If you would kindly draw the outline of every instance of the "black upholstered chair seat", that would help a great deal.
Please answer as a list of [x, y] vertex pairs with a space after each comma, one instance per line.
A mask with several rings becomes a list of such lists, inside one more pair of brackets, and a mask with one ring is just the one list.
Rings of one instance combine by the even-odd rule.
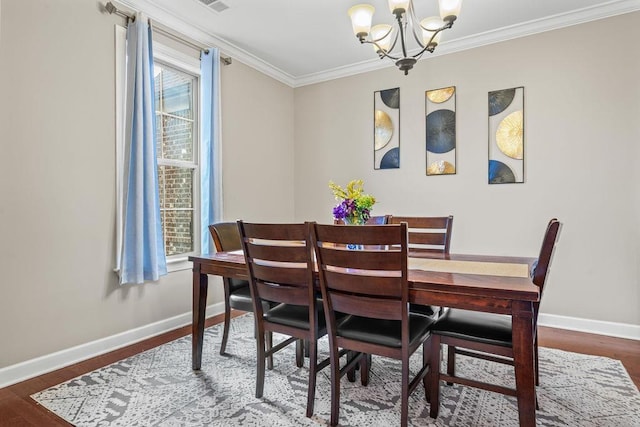
[[462, 339], [470, 341], [507, 347], [512, 347], [512, 329], [511, 318], [506, 315], [470, 311], [459, 309], [450, 309], [432, 326], [432, 332], [445, 336]]
[[430, 317], [436, 319], [440, 314], [441, 307], [437, 306], [426, 305], [412, 304], [411, 302], [409, 310], [411, 313], [415, 313]]
[[[350, 316], [337, 326], [337, 335], [346, 338], [368, 342], [389, 347], [399, 348], [402, 346], [401, 335], [401, 322], [392, 320], [375, 319], [357, 316]], [[434, 321], [428, 317], [420, 315], [409, 314], [409, 340], [410, 344], [418, 340], [424, 341], [424, 337], [429, 334], [430, 328]]]
[[244, 288], [248, 288], [249, 284], [248, 280], [230, 278], [230, 286], [229, 286], [231, 293], [235, 292], [236, 290], [240, 290]]
[[[242, 287], [238, 287], [230, 294], [229, 299], [229, 303], [230, 307], [235, 309], [249, 312], [253, 312], [252, 299], [248, 282], [245, 282], [246, 286]], [[263, 301], [263, 310], [268, 310], [272, 306]]]
[[[300, 329], [309, 329], [309, 313], [308, 308], [309, 307], [289, 304], [280, 304], [264, 312], [264, 319], [270, 322], [293, 327]], [[318, 309], [318, 329], [322, 331], [326, 330], [326, 324], [323, 310], [321, 306]]]

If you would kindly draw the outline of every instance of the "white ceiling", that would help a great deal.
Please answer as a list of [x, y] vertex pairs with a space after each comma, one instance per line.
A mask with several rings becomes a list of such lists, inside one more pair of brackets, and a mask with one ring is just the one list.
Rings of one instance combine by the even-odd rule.
[[[203, 43], [215, 43], [226, 54], [247, 62], [283, 81], [294, 86], [390, 65], [391, 61], [378, 59], [370, 46], [360, 44], [353, 34], [346, 9], [355, 4], [368, 2], [375, 7], [374, 23], [393, 23], [385, 0], [216, 0], [227, 5], [228, 9], [218, 13], [200, 0], [119, 0], [121, 4], [145, 12], [151, 17]], [[640, 0], [465, 0], [460, 15], [453, 28], [444, 32], [442, 41], [435, 54], [441, 54], [614, 15], [640, 10]], [[437, 0], [414, 0], [416, 11], [420, 18], [438, 14]]]

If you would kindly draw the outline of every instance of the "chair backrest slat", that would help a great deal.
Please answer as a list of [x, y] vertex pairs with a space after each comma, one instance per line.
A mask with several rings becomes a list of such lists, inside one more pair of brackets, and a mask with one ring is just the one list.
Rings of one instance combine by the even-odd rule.
[[427, 233], [409, 232], [409, 241], [413, 244], [434, 245], [445, 246], [447, 237], [445, 233]]
[[[395, 246], [400, 244], [398, 232], [390, 228], [378, 228], [379, 231], [372, 233], [361, 233], [362, 226], [348, 225], [341, 225], [322, 230], [325, 234], [327, 242], [339, 245], [355, 244], [368, 245], [385, 245], [392, 241]], [[372, 227], [380, 227], [375, 225], [368, 225], [367, 228]]]
[[261, 299], [266, 301], [305, 306], [309, 306], [309, 298], [307, 289], [302, 287], [295, 287], [276, 285], [259, 281], [256, 281], [256, 287]]
[[389, 320], [402, 320], [402, 300], [384, 300], [376, 298], [371, 298], [360, 295], [353, 295], [345, 293], [331, 293], [331, 301], [333, 310], [358, 316], [379, 318]]
[[[366, 252], [366, 256], [353, 255], [351, 250], [344, 246], [336, 248], [326, 247], [320, 247], [324, 261], [328, 265], [346, 268], [380, 270], [386, 270], [398, 265], [401, 259], [401, 254], [397, 245], [392, 250], [382, 250], [377, 247], [371, 249]], [[367, 247], [362, 249], [368, 249]]]
[[405, 216], [392, 216], [388, 219], [390, 224], [394, 224], [407, 223], [409, 230], [409, 250], [417, 252], [436, 252], [448, 254], [450, 251], [450, 246], [452, 230], [453, 216], [443, 217], [427, 217]]
[[308, 257], [307, 254], [307, 249], [302, 243], [292, 242], [290, 246], [284, 246], [285, 243], [278, 241], [266, 241], [262, 240], [258, 242], [253, 240], [248, 242], [251, 254], [253, 258], [258, 259], [267, 260], [275, 262], [306, 262]]
[[250, 276], [250, 286], [254, 303], [254, 310], [258, 315], [262, 315], [262, 301], [310, 306], [315, 307], [314, 267], [310, 237], [310, 223], [283, 224], [268, 224], [248, 223], [239, 220], [237, 226], [240, 232], [242, 246]]
[[254, 262], [252, 266], [255, 279], [260, 281], [292, 286], [302, 286], [306, 287], [308, 280], [307, 263], [294, 267], [287, 267], [271, 265], [264, 265]]
[[329, 285], [332, 290], [347, 292], [354, 292], [360, 294], [368, 294], [372, 296], [380, 296], [401, 298], [401, 290], [398, 286], [396, 277], [387, 277], [349, 274], [345, 274], [339, 271], [325, 270], [324, 273], [327, 278]]

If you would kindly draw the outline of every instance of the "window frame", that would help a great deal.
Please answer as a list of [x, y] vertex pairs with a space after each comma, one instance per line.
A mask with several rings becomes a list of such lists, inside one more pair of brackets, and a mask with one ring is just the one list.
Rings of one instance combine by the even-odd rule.
[[193, 176], [193, 224], [192, 229], [193, 251], [174, 255], [166, 255], [167, 267], [168, 272], [192, 269], [192, 265], [187, 257], [201, 253], [200, 231], [201, 227], [201, 220], [200, 197], [201, 193], [200, 174], [202, 162], [201, 157], [201, 118], [200, 91], [201, 79], [200, 62], [198, 58], [194, 58], [160, 43], [154, 40], [153, 50], [154, 64], [164, 65], [194, 77], [193, 100], [193, 162], [166, 159], [162, 160], [158, 159], [158, 165], [186, 167], [192, 167], [194, 171]]

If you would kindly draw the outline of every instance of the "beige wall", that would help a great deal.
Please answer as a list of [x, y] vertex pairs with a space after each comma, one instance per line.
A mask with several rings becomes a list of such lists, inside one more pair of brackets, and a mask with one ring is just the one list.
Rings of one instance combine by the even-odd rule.
[[[546, 222], [555, 216], [565, 223], [542, 308], [545, 313], [640, 325], [639, 257], [640, 183], [638, 175], [640, 124], [640, 56], [635, 45], [640, 36], [640, 12], [603, 20], [422, 61], [406, 76], [392, 68], [295, 89], [296, 183], [296, 218], [329, 222], [334, 201], [326, 185], [330, 179], [343, 184], [354, 178], [364, 178], [366, 190], [378, 198], [375, 214], [455, 215], [452, 246], [454, 252], [537, 255]], [[525, 86], [525, 128], [526, 184], [487, 185], [487, 91]], [[425, 144], [424, 91], [452, 85], [457, 86], [457, 175], [425, 177]], [[373, 171], [372, 142], [373, 91], [401, 87], [401, 169]]]
[[[113, 271], [115, 216], [114, 73], [114, 24], [123, 20], [100, 13], [98, 1], [74, 0], [4, 0], [2, 4], [0, 47], [0, 220], [0, 368], [189, 312], [191, 305], [191, 271], [174, 272], [157, 283], [119, 287]], [[225, 218], [288, 220], [293, 218], [293, 90], [237, 62], [222, 70]], [[210, 298], [210, 302], [220, 301], [219, 288]]]

